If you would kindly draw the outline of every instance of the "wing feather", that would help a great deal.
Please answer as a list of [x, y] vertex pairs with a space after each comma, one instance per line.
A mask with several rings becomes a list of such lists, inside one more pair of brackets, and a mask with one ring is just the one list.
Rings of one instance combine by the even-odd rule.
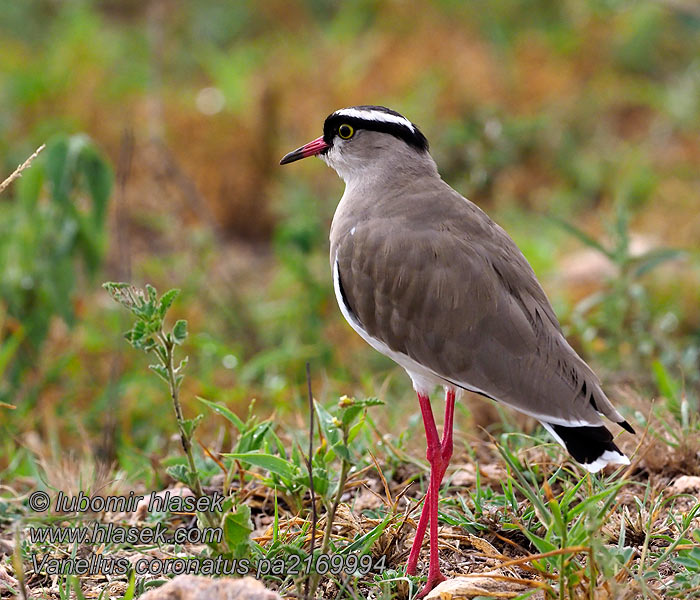
[[600, 412], [617, 422], [623, 421], [602, 390], [596, 375], [566, 342], [552, 307], [528, 262], [506, 232], [478, 208], [446, 185], [430, 193], [404, 194], [394, 202], [402, 202], [401, 210], [387, 210], [352, 225], [352, 231], [336, 231], [333, 249], [348, 306], [364, 329], [393, 351], [407, 355], [445, 379], [485, 390], [489, 395], [524, 412], [559, 423], [601, 424]]

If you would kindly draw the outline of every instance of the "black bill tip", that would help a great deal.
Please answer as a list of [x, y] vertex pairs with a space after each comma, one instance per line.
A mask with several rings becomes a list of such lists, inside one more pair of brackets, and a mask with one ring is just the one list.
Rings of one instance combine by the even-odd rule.
[[303, 158], [305, 158], [303, 151], [304, 146], [288, 153], [281, 159], [279, 164], [282, 165], [288, 164], [294, 162]]
[[311, 156], [315, 156], [325, 151], [330, 147], [328, 143], [325, 142], [323, 137], [320, 137], [285, 155], [280, 161], [280, 165], [287, 164]]

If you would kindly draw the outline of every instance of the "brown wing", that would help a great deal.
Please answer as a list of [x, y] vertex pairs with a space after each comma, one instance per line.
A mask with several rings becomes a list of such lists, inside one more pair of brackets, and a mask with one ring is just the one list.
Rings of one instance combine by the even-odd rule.
[[350, 310], [370, 336], [380, 339], [392, 350], [406, 354], [450, 382], [479, 388], [494, 398], [530, 414], [565, 422], [600, 423], [598, 410], [617, 422], [623, 420], [605, 396], [594, 373], [566, 342], [550, 304], [530, 265], [508, 235], [475, 205], [464, 199], [445, 184], [432, 192], [409, 195], [382, 203], [383, 213], [353, 225], [352, 233], [340, 230], [332, 250], [332, 260], [337, 257], [339, 278]]

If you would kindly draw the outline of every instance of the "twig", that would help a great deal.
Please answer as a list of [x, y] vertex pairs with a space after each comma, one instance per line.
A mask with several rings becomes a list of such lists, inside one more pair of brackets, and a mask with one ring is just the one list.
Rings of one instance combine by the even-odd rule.
[[189, 467], [191, 478], [191, 482], [194, 487], [194, 491], [198, 498], [204, 497], [204, 493], [193, 456], [191, 441], [183, 426], [184, 418], [179, 397], [179, 385], [176, 381], [175, 374], [175, 369], [173, 359], [173, 344], [161, 333], [161, 341], [165, 345], [167, 353], [166, 360], [163, 365], [167, 371], [171, 397], [180, 434], [181, 444], [186, 455]]
[[[309, 474], [311, 505], [312, 517], [310, 554], [313, 561], [313, 556], [315, 548], [315, 539], [317, 519], [312, 461], [313, 457], [314, 414], [314, 410], [310, 371], [310, 364], [306, 361], [306, 375], [310, 420], [309, 435], [309, 446], [307, 462], [307, 466]], [[305, 596], [309, 597], [311, 577], [307, 577], [305, 584]]]
[[30, 166], [32, 162], [45, 147], [45, 144], [42, 144], [34, 153], [21, 164], [17, 168], [14, 172], [1, 183], [0, 184], [0, 193], [2, 193], [13, 181], [21, 176], [22, 172]]
[[[179, 432], [181, 444], [187, 459], [189, 470], [189, 483], [195, 494], [196, 498], [203, 498], [205, 495], [193, 455], [191, 435], [187, 433], [184, 427], [185, 420], [179, 396], [179, 383], [176, 379], [174, 360], [174, 349], [175, 343], [161, 331], [157, 335], [166, 352], [165, 359], [156, 352], [154, 353], [167, 372], [171, 398], [173, 405]], [[207, 510], [201, 512], [205, 526], [212, 528], [217, 526], [216, 514]]]

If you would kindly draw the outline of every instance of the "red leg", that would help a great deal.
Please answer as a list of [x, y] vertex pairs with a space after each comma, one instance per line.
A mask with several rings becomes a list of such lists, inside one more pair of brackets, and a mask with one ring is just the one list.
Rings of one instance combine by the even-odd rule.
[[406, 570], [407, 574], [412, 575], [416, 574], [417, 563], [429, 520], [430, 488], [424, 498], [424, 502], [416, 532], [407, 563]]
[[428, 448], [426, 455], [431, 466], [429, 487], [407, 564], [407, 574], [415, 574], [416, 566], [422, 543], [428, 523], [430, 524], [430, 558], [428, 580], [418, 597], [422, 597], [445, 578], [440, 571], [439, 561], [437, 525], [437, 516], [440, 485], [452, 454], [453, 445], [452, 436], [455, 395], [454, 389], [447, 389], [444, 427], [442, 441], [440, 441], [428, 397], [419, 393], [418, 396], [424, 423]]
[[[430, 508], [430, 487], [424, 499], [424, 502], [416, 532], [407, 563], [406, 572], [410, 575], [415, 575], [418, 560], [429, 520]], [[449, 462], [452, 454], [453, 444], [452, 438], [453, 430], [453, 422], [455, 399], [455, 390], [448, 388], [446, 394], [445, 418], [441, 445], [442, 457], [445, 464], [445, 470]], [[444, 475], [444, 469], [439, 479], [441, 480]], [[429, 404], [427, 409], [431, 410]], [[432, 418], [432, 410], [430, 413]]]
[[454, 388], [446, 388], [446, 399], [445, 416], [443, 430], [443, 435], [441, 444], [442, 456], [445, 468], [443, 471], [443, 476], [446, 469], [449, 464], [453, 450], [453, 429], [454, 413], [456, 394]]

